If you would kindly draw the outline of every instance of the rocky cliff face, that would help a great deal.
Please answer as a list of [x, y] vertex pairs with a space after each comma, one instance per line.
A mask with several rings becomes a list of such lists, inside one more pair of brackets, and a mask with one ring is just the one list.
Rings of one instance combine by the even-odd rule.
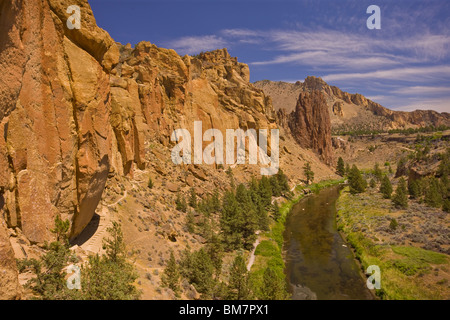
[[278, 112], [279, 119], [281, 124], [289, 128], [292, 135], [302, 147], [311, 149], [318, 153], [322, 160], [326, 163], [331, 165], [333, 161], [330, 117], [324, 94], [319, 90], [308, 92], [303, 92], [299, 95], [295, 110], [289, 114], [282, 110]]
[[[151, 165], [161, 168], [159, 164], [149, 163], [149, 141], [155, 141], [166, 147], [174, 144], [169, 139], [174, 128], [186, 128], [192, 132], [194, 121], [203, 121], [203, 132], [212, 127], [221, 130], [242, 128], [269, 129], [277, 127], [276, 116], [270, 99], [262, 91], [249, 83], [249, 68], [230, 56], [226, 49], [203, 53], [195, 57], [179, 56], [174, 50], [159, 48], [148, 42], [139, 43], [135, 48], [116, 44], [105, 31], [97, 27], [91, 8], [86, 0], [14, 0], [0, 2], [0, 73], [0, 179], [0, 273], [0, 298], [14, 298], [19, 296], [14, 256], [10, 243], [7, 228], [17, 228], [33, 244], [41, 244], [54, 238], [51, 232], [56, 214], [71, 222], [71, 238], [76, 237], [91, 220], [100, 201], [108, 178], [116, 176], [133, 176], [135, 171], [145, 170]], [[66, 22], [70, 15], [65, 11], [71, 4], [81, 7], [81, 29], [68, 30]], [[202, 170], [189, 168], [195, 177], [201, 177]], [[301, 108], [296, 115], [301, 119]]]
[[[111, 105], [109, 74], [112, 64], [118, 63], [119, 51], [107, 33], [97, 27], [89, 6], [85, 1], [31, 1], [2, 1], [0, 22], [3, 30], [0, 40], [0, 71], [3, 75], [0, 81], [0, 162], [3, 169], [0, 175], [0, 189], [5, 199], [3, 210], [9, 227], [19, 227], [30, 241], [40, 243], [51, 239], [50, 229], [56, 213], [73, 221], [72, 234], [79, 233], [90, 220], [99, 201], [110, 169], [111, 149], [111, 128], [104, 125], [109, 121]], [[70, 31], [65, 24], [68, 17], [66, 9], [71, 3], [81, 6], [83, 29]]]
[[146, 136], [156, 137], [163, 145], [169, 145], [171, 132], [177, 128], [186, 128], [192, 132], [194, 121], [202, 121], [203, 132], [213, 127], [224, 132], [230, 128], [276, 128], [275, 115], [270, 99], [265, 96], [263, 92], [249, 84], [249, 70], [247, 65], [238, 62], [236, 58], [231, 58], [226, 49], [204, 53], [196, 57], [180, 57], [174, 50], [159, 48], [148, 42], [141, 42], [134, 49], [129, 46], [120, 46], [120, 62], [111, 72], [111, 92], [112, 106], [110, 122], [115, 134], [120, 158], [113, 159], [113, 165], [120, 173], [129, 174], [133, 163], [142, 169], [144, 165], [145, 149], [144, 142]]
[[275, 110], [286, 109], [287, 114], [295, 110], [297, 98], [301, 92], [310, 92], [318, 90], [324, 93], [330, 114], [332, 129], [334, 132], [355, 130], [387, 130], [400, 128], [419, 127], [431, 125], [438, 126], [443, 125], [450, 126], [450, 113], [441, 113], [431, 110], [418, 110], [411, 112], [394, 111], [386, 108], [366, 98], [360, 94], [352, 94], [345, 92], [334, 86], [330, 86], [320, 78], [312, 77], [307, 77], [304, 82], [289, 83], [279, 82], [274, 82], [266, 80], [256, 82], [255, 86], [263, 90], [266, 94], [272, 98]]

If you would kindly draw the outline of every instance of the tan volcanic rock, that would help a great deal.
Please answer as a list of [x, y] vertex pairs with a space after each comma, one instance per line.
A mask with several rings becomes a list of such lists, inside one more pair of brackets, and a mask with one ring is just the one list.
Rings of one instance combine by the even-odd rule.
[[[249, 82], [250, 76], [248, 66], [231, 57], [226, 49], [203, 53], [195, 57], [180, 56], [173, 50], [160, 48], [148, 42], [142, 42], [134, 47], [116, 44], [105, 31], [97, 27], [87, 0], [13, 0], [0, 2], [0, 25], [3, 31], [0, 35], [0, 164], [0, 256], [0, 271], [7, 275], [0, 283], [0, 289], [14, 287], [17, 274], [5, 227], [21, 229], [24, 237], [32, 244], [53, 240], [52, 230], [56, 214], [71, 222], [71, 238], [77, 236], [91, 220], [100, 201], [108, 178], [115, 181], [114, 192], [131, 191], [140, 180], [129, 184], [129, 189], [124, 190], [124, 184], [118, 184], [144, 175], [149, 171], [154, 173], [155, 187], [165, 186], [155, 204], [158, 215], [165, 216], [172, 200], [167, 195], [172, 192], [186, 192], [187, 185], [179, 183], [190, 169], [192, 175], [187, 183], [195, 188], [199, 196], [218, 188], [224, 189], [228, 180], [224, 168], [187, 166], [177, 167], [170, 161], [171, 135], [174, 129], [185, 128], [193, 134], [194, 121], [202, 121], [202, 131], [212, 128], [218, 129], [225, 135], [227, 129], [266, 129], [279, 128], [271, 99]], [[300, 102], [295, 120], [302, 124], [293, 126], [297, 141], [318, 152], [326, 162], [330, 161], [326, 141], [329, 130], [322, 124], [327, 122], [323, 107], [313, 111], [313, 103], [322, 103], [323, 97], [307, 94]], [[301, 180], [295, 163], [300, 159], [310, 159], [318, 175], [328, 176], [333, 173], [313, 153], [298, 147], [293, 138], [283, 128], [281, 140], [289, 157], [280, 160], [286, 171], [297, 175], [296, 181]], [[81, 30], [69, 30], [65, 24], [70, 15], [65, 11], [71, 4], [81, 7]], [[236, 179], [243, 183], [251, 174], [236, 168]], [[320, 130], [313, 129], [315, 120], [320, 122]], [[17, 297], [12, 288], [8, 299]], [[253, 166], [253, 172], [259, 172], [259, 167]], [[115, 203], [119, 198], [107, 204]]]
[[394, 111], [386, 108], [358, 93], [352, 94], [345, 92], [334, 86], [330, 86], [320, 78], [314, 77], [307, 77], [304, 82], [296, 82], [295, 84], [282, 82], [274, 82], [266, 80], [256, 82], [254, 85], [260, 89], [264, 90], [265, 94], [272, 98], [274, 107], [277, 111], [283, 108], [289, 113], [294, 111], [298, 96], [302, 92], [308, 92], [319, 90], [325, 94], [325, 98], [329, 109], [332, 128], [333, 132], [359, 130], [388, 130], [400, 128], [421, 127], [432, 125], [437, 126], [443, 125], [450, 126], [450, 113], [445, 112], [441, 113], [431, 110], [418, 110], [411, 112]]
[[4, 221], [0, 220], [0, 300], [6, 300], [19, 299], [21, 295], [21, 292], [18, 280], [18, 274], [16, 266], [16, 262], [13, 250], [11, 246]]
[[288, 116], [287, 123], [294, 137], [303, 148], [311, 148], [319, 154], [325, 163], [331, 164], [333, 160], [332, 151], [331, 130], [329, 113], [324, 94], [320, 91], [314, 91], [310, 92], [302, 92], [299, 96], [295, 111]]
[[[2, 35], [0, 39], [0, 70], [5, 76], [0, 79], [0, 120], [3, 130], [0, 139], [0, 161], [8, 160], [7, 169], [0, 172], [0, 186], [7, 196], [5, 211], [9, 226], [21, 228], [28, 239], [33, 242], [42, 243], [52, 237], [50, 232], [56, 213], [72, 220], [72, 236], [78, 234], [90, 220], [100, 199], [110, 166], [109, 162], [111, 151], [111, 131], [109, 126], [105, 126], [109, 119], [110, 99], [109, 75], [104, 72], [118, 61], [118, 49], [104, 31], [95, 26], [95, 21], [86, 1], [14, 1], [2, 2], [1, 13]], [[80, 6], [82, 11], [82, 25], [90, 27], [70, 31], [65, 24], [70, 15], [66, 13], [67, 7], [74, 4]]]

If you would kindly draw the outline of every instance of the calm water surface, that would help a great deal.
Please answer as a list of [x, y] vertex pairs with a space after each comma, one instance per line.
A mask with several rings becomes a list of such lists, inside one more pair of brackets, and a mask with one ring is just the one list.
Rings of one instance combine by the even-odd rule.
[[286, 266], [286, 274], [293, 294], [292, 299], [296, 300], [311, 299], [329, 300], [340, 299], [373, 299], [354, 260], [351, 252], [337, 231], [335, 219], [336, 209], [336, 201], [339, 195], [340, 185], [321, 190], [319, 193], [307, 197], [294, 206], [287, 218], [284, 236], [284, 251]]

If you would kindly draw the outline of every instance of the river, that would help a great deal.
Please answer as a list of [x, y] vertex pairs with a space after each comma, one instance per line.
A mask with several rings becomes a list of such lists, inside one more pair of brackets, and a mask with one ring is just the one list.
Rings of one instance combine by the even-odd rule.
[[335, 186], [321, 190], [318, 194], [314, 194], [303, 199], [293, 207], [286, 220], [286, 228], [284, 234], [284, 244], [283, 249], [286, 265], [285, 270], [292, 294], [292, 300], [310, 300], [317, 299], [322, 300], [373, 299], [372, 295], [368, 289], [350, 250], [346, 245], [336, 228], [336, 204], [341, 186]]

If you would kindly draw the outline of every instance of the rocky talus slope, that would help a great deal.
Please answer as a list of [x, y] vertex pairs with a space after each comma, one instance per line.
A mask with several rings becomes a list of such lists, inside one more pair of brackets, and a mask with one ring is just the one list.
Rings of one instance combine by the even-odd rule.
[[[139, 253], [136, 264], [143, 279], [149, 268], [161, 268], [169, 249], [182, 250], [186, 245], [197, 246], [202, 242], [185, 231], [185, 217], [174, 210], [174, 199], [177, 192], [187, 193], [192, 186], [199, 196], [210, 193], [215, 189], [224, 190], [229, 186], [229, 179], [224, 169], [213, 165], [174, 165], [169, 156], [174, 143], [169, 140], [174, 129], [186, 127], [192, 134], [194, 121], [202, 121], [202, 132], [214, 127], [224, 133], [229, 129], [270, 129], [279, 127], [271, 99], [250, 83], [249, 67], [230, 56], [225, 48], [194, 57], [180, 56], [173, 50], [160, 48], [148, 42], [142, 42], [133, 47], [116, 43], [105, 31], [97, 27], [91, 8], [86, 0], [13, 0], [0, 2], [0, 127], [0, 278], [0, 298], [18, 298], [21, 294], [14, 257], [33, 257], [42, 252], [40, 245], [54, 238], [51, 232], [56, 214], [71, 222], [70, 236], [75, 243], [103, 203], [102, 215], [112, 213], [122, 222], [127, 243]], [[299, 146], [300, 137], [292, 137], [288, 128], [281, 127], [280, 164], [293, 185], [304, 179], [298, 168], [306, 161], [311, 162], [317, 179], [333, 177], [333, 172], [309, 147], [327, 156], [329, 123], [324, 135], [307, 146]], [[295, 118], [302, 122], [291, 131], [302, 136], [304, 130], [315, 130], [318, 118], [326, 126], [326, 115], [310, 109], [308, 103], [299, 105]], [[231, 165], [236, 182], [245, 182], [253, 175], [259, 175], [259, 165]], [[66, 22], [70, 15], [66, 10], [73, 4], [81, 8], [81, 29], [68, 30]], [[155, 283], [145, 280], [144, 296], [155, 297]], [[156, 185], [150, 191], [146, 185], [150, 176]], [[149, 257], [159, 249], [159, 259]]]
[[376, 130], [383, 131], [392, 129], [421, 127], [430, 125], [437, 126], [443, 125], [450, 126], [450, 113], [441, 113], [431, 110], [418, 110], [410, 112], [396, 111], [388, 109], [358, 93], [352, 94], [345, 92], [334, 86], [330, 86], [320, 78], [310, 76], [306, 78], [304, 82], [299, 81], [295, 83], [277, 82], [266, 80], [255, 82], [254, 85], [258, 88], [264, 90], [265, 94], [272, 98], [275, 110], [285, 109], [286, 113], [290, 113], [295, 111], [299, 95], [303, 92], [320, 91], [324, 94], [329, 111], [333, 132], [359, 130]]

